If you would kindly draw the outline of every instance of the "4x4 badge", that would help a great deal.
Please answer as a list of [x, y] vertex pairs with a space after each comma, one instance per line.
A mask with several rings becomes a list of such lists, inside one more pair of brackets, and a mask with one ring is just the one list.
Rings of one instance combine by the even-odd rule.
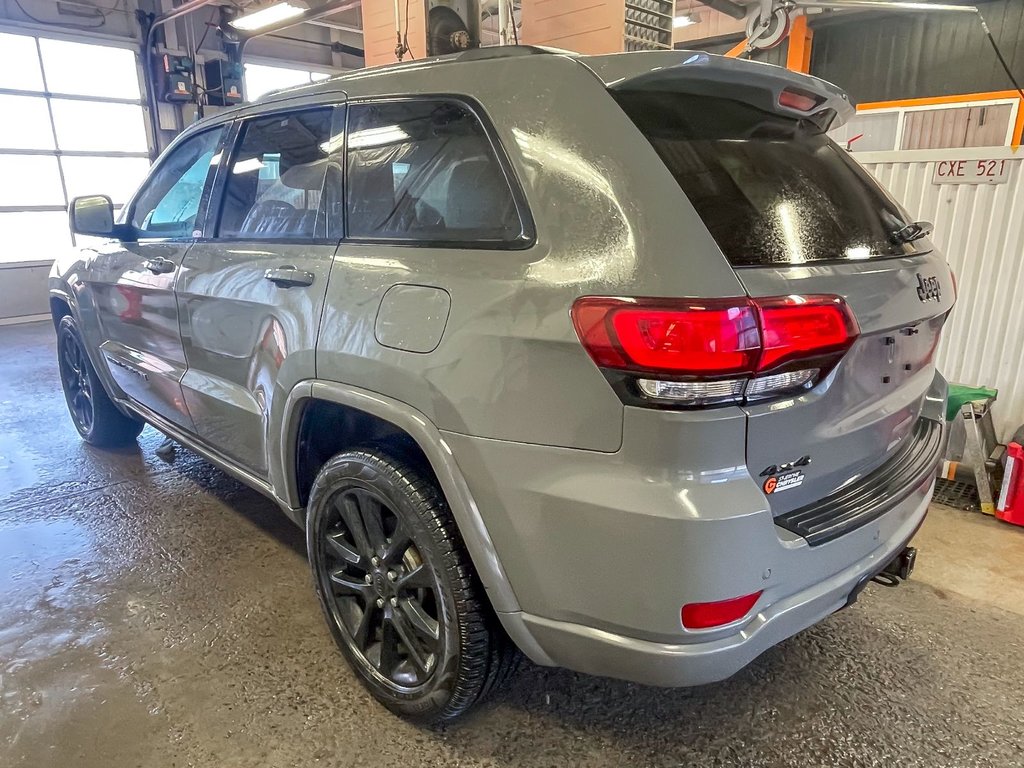
[[939, 302], [941, 299], [941, 288], [937, 277], [925, 277], [918, 273], [917, 274], [918, 283], [917, 292], [919, 299], [923, 302], [934, 301]]

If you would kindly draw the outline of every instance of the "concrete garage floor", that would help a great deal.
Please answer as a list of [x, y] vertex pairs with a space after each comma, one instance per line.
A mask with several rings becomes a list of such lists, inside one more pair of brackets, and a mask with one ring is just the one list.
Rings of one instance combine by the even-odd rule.
[[160, 436], [147, 428], [137, 449], [110, 454], [80, 444], [67, 416], [56, 373], [52, 327], [44, 323], [0, 329], [0, 765], [29, 767], [232, 766], [666, 766], [1007, 766], [1024, 764], [1024, 588], [1024, 532], [974, 514], [935, 507], [917, 540], [922, 555], [917, 577], [901, 589], [869, 588], [857, 605], [771, 650], [728, 682], [692, 690], [662, 690], [527, 666], [513, 684], [467, 721], [440, 731], [417, 731], [377, 706], [347, 671], [323, 624], [309, 579], [301, 535], [271, 504], [184, 450], [170, 466], [153, 455]]

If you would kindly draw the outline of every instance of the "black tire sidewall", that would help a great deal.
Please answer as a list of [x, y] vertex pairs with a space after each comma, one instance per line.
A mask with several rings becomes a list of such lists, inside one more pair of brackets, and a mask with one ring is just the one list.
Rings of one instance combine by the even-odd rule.
[[[61, 363], [61, 385], [72, 422], [82, 438], [88, 442], [93, 439], [97, 423], [97, 410], [95, 400], [98, 382], [74, 319], [69, 315], [63, 317], [58, 325], [57, 340], [57, 350]], [[88, 379], [94, 399], [92, 404], [93, 416], [91, 428], [87, 430], [81, 425], [73, 410], [63, 375], [63, 356], [64, 340], [67, 336], [81, 350], [86, 370], [85, 374]]]
[[110, 398], [104, 385], [97, 374], [76, 322], [71, 315], [65, 315], [57, 325], [57, 352], [60, 365], [63, 353], [63, 339], [69, 337], [81, 350], [85, 371], [92, 394], [93, 418], [91, 428], [87, 430], [82, 427], [75, 416], [64, 381], [63, 369], [60, 373], [62, 389], [72, 422], [83, 440], [88, 444], [99, 447], [107, 447], [125, 445], [134, 442], [144, 427], [143, 422], [122, 413]]
[[[444, 554], [446, 544], [441, 533], [432, 530], [419, 512], [424, 505], [434, 506], [445, 503], [438, 493], [423, 493], [423, 483], [401, 483], [397, 478], [415, 476], [415, 472], [403, 464], [387, 457], [364, 451], [353, 451], [335, 456], [321, 470], [311, 491], [307, 517], [307, 547], [317, 595], [335, 641], [360, 680], [380, 702], [393, 711], [408, 718], [432, 721], [445, 711], [458, 683], [461, 654], [461, 624], [451, 583], [448, 577]], [[349, 645], [344, 631], [337, 625], [326, 594], [321, 551], [319, 541], [331, 501], [342, 489], [353, 486], [365, 487], [381, 495], [392, 509], [409, 526], [414, 544], [439, 585], [439, 602], [443, 639], [443, 652], [429, 680], [411, 693], [400, 691], [386, 684], [369, 670], [365, 661]]]

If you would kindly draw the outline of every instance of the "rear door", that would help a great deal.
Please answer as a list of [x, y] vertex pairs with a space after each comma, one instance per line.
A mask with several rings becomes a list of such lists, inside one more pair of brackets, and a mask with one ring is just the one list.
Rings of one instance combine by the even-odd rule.
[[818, 500], [875, 469], [911, 438], [934, 377], [934, 354], [943, 322], [954, 301], [953, 279], [944, 259], [912, 225], [914, 220], [857, 164], [825, 135], [826, 119], [803, 119], [768, 108], [778, 91], [747, 100], [730, 96], [725, 86], [715, 95], [666, 89], [617, 92], [616, 97], [659, 154], [688, 197], [751, 297], [839, 296], [851, 307], [861, 335], [834, 370], [815, 373], [804, 388], [761, 401], [748, 396], [747, 462], [749, 471], [760, 479], [776, 516]]
[[102, 337], [101, 352], [115, 382], [128, 397], [180, 427], [192, 431], [192, 422], [183, 398], [180, 383], [186, 367], [180, 336], [174, 287], [183, 259], [196, 237], [202, 202], [217, 161], [224, 128], [218, 127], [190, 136], [171, 149], [140, 189], [124, 218], [134, 231], [132, 240], [114, 241], [98, 248], [88, 279], [93, 283]]
[[341, 165], [333, 159], [343, 146], [345, 107], [326, 106], [256, 116], [238, 121], [233, 151], [215, 185], [214, 204], [220, 208], [215, 235], [199, 240], [186, 256], [176, 291], [188, 369], [182, 380], [184, 396], [202, 439], [260, 477], [267, 477], [270, 425], [278, 422], [289, 390], [301, 379], [314, 377], [314, 348], [332, 260], [340, 234], [328, 240], [326, 228], [327, 206], [341, 206]]

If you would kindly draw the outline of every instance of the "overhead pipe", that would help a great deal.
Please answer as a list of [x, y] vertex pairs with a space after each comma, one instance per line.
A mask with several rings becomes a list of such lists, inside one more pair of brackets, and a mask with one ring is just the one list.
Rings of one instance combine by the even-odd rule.
[[844, 9], [893, 11], [932, 11], [978, 13], [978, 7], [970, 5], [960, 5], [925, 2], [903, 2], [899, 0], [831, 0], [827, 1], [807, 0], [797, 0], [795, 6], [799, 8]]
[[321, 20], [312, 20], [308, 22], [313, 25], [331, 29], [360, 35], [364, 35], [364, 29], [362, 28], [350, 25]]

